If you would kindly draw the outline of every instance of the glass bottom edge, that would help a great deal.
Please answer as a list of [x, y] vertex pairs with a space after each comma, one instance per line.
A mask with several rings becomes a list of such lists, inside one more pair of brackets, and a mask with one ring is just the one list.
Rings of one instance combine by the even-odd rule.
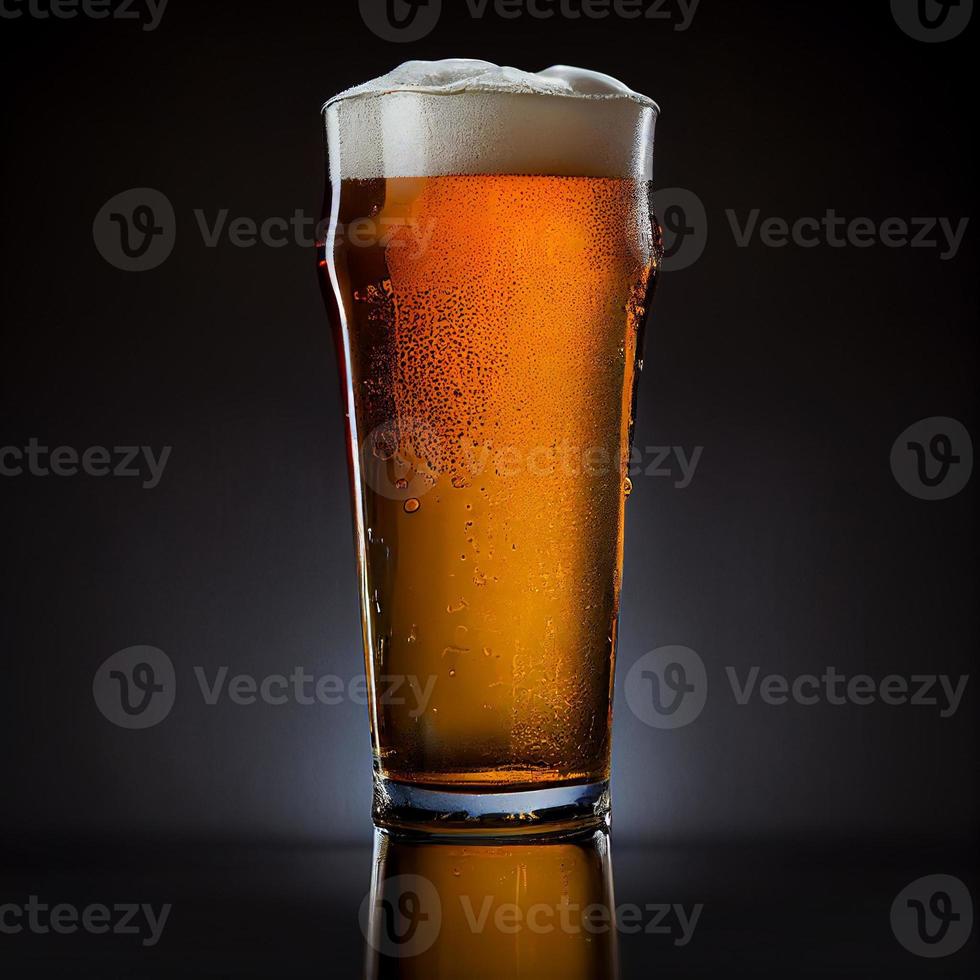
[[431, 788], [390, 780], [376, 773], [372, 816], [376, 825], [385, 830], [428, 837], [523, 837], [574, 834], [608, 825], [610, 816], [609, 780], [589, 783], [506, 792], [487, 791], [471, 792]]

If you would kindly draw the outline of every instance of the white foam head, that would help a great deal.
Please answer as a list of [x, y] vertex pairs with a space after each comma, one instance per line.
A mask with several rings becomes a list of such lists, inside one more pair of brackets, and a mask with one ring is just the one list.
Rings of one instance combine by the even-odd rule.
[[659, 109], [653, 101], [605, 74], [559, 65], [534, 74], [467, 58], [431, 62], [409, 61], [383, 76], [347, 90], [328, 101], [325, 107], [332, 179], [435, 176], [457, 174], [509, 174], [651, 178], [653, 131]]

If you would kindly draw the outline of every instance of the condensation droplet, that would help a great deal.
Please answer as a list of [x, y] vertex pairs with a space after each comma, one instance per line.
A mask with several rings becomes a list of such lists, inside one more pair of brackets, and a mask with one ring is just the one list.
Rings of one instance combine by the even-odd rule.
[[633, 490], [633, 485], [632, 480], [628, 477], [626, 477], [624, 483], [624, 493], [626, 497], [630, 496]]
[[411, 514], [417, 512], [422, 505], [418, 499], [413, 497], [406, 500], [404, 504], [404, 512]]

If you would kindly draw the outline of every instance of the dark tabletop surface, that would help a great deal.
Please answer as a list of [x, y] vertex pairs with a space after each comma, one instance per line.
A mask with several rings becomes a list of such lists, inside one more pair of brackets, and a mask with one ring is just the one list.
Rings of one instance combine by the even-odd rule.
[[[460, 897], [442, 889], [442, 916], [435, 934], [421, 932], [424, 948], [390, 957], [359, 916], [371, 890], [373, 859], [371, 843], [323, 846], [164, 844], [156, 846], [113, 844], [58, 846], [21, 843], [7, 847], [0, 873], [0, 897], [6, 903], [0, 942], [0, 963], [5, 977], [320, 977], [564, 977], [621, 978], [747, 976], [969, 977], [977, 975], [976, 935], [950, 954], [926, 958], [903, 947], [892, 924], [892, 906], [908, 884], [930, 875], [953, 875], [976, 895], [975, 854], [968, 845], [879, 840], [800, 844], [760, 842], [644, 845], [619, 844], [613, 834], [611, 846], [614, 900], [606, 890], [605, 861], [571, 867], [599, 903], [638, 910], [623, 928], [582, 940], [581, 933], [555, 936], [555, 928], [503, 927], [491, 917], [468, 933], [449, 906]], [[483, 881], [504, 887], [513, 865], [533, 880], [529, 890], [511, 896], [527, 913], [536, 875], [547, 877], [540, 844], [511, 845], [488, 852], [470, 846], [395, 844], [381, 878], [409, 870], [426, 873], [440, 887], [438, 862], [448, 854], [453, 876], [460, 876], [457, 858], [498, 862]], [[106, 906], [112, 929], [98, 934], [80, 925], [90, 905]], [[932, 952], [961, 942], [955, 921]], [[953, 894], [954, 910], [971, 928], [973, 913]], [[61, 933], [52, 928], [51, 910], [59, 903], [70, 910], [58, 912]], [[570, 862], [567, 847], [561, 856], [563, 888]], [[35, 895], [34, 926], [27, 906]], [[943, 926], [929, 919], [933, 936]]]

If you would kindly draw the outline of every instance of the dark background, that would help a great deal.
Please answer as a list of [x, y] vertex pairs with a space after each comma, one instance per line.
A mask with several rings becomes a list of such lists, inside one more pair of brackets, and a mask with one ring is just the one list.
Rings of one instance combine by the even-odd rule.
[[[734, 704], [723, 668], [765, 673], [971, 674], [978, 644], [975, 479], [955, 498], [931, 503], [909, 496], [893, 477], [888, 458], [896, 436], [920, 418], [949, 415], [976, 433], [977, 239], [972, 223], [954, 260], [934, 249], [736, 246], [725, 211], [781, 216], [971, 217], [976, 197], [972, 43], [978, 24], [944, 44], [922, 44], [899, 30], [887, 3], [702, 2], [686, 32], [665, 21], [470, 18], [464, 3], [447, 2], [437, 29], [415, 44], [386, 43], [367, 30], [354, 2], [171, 1], [156, 32], [127, 21], [0, 19], [2, 77], [0, 446], [173, 446], [161, 484], [150, 491], [129, 479], [0, 477], [1, 692], [0, 837], [31, 885], [116, 848], [269, 843], [316, 846], [370, 843], [370, 751], [364, 706], [204, 705], [192, 668], [267, 676], [295, 668], [353, 679], [363, 670], [343, 431], [332, 343], [309, 248], [205, 246], [193, 211], [256, 218], [320, 215], [324, 165], [318, 108], [329, 95], [411, 58], [474, 57], [534, 70], [559, 62], [604, 70], [659, 101], [656, 184], [693, 190], [706, 207], [708, 246], [694, 266], [664, 274], [654, 305], [639, 396], [636, 445], [704, 447], [690, 487], [642, 475], [629, 502], [619, 676], [644, 652], [669, 643], [696, 649], [709, 669], [709, 702], [697, 722], [672, 732], [649, 728], [617, 701], [613, 825], [618, 846], [830, 846], [841, 861], [891, 842], [883, 935], [910, 970], [940, 967], [902, 952], [886, 930], [889, 897], [919, 873], [966, 873], [977, 816], [976, 692], [973, 678], [954, 718], [927, 707]], [[137, 643], [162, 648], [177, 667], [177, 704], [163, 724], [129, 732], [106, 721], [92, 700], [92, 676], [109, 655]], [[125, 273], [106, 262], [93, 243], [92, 220], [108, 198], [138, 186], [160, 189], [176, 209], [177, 245], [154, 271]], [[902, 866], [902, 847], [948, 848], [942, 861]], [[370, 870], [348, 876], [363, 895]], [[342, 907], [327, 875], [317, 887]]]

